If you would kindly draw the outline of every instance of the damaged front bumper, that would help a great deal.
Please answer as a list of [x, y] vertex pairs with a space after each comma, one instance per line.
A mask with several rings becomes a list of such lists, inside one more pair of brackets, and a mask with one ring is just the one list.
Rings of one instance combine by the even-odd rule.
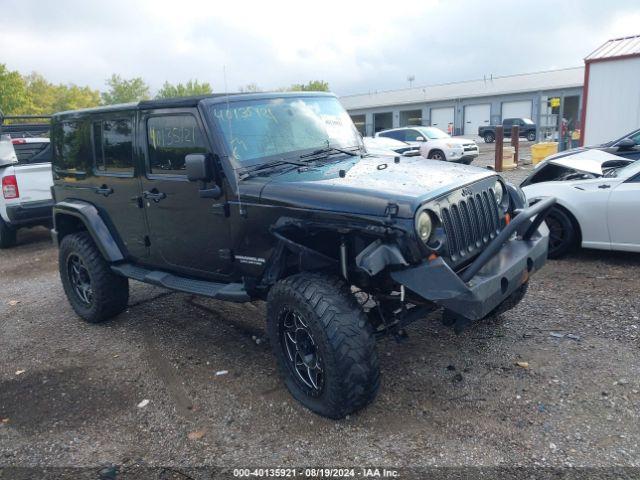
[[518, 212], [512, 220], [475, 260], [461, 272], [455, 272], [440, 258], [424, 262], [418, 266], [391, 271], [391, 277], [397, 282], [421, 297], [435, 303], [468, 320], [477, 320], [485, 317], [495, 309], [527, 281], [532, 273], [542, 267], [546, 260], [548, 247], [548, 229], [542, 222], [549, 210], [555, 203], [555, 198], [549, 198]]

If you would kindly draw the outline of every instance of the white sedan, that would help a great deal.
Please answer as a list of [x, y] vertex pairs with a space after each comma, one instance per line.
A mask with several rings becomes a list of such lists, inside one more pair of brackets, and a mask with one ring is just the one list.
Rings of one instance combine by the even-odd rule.
[[477, 144], [472, 140], [461, 138], [454, 138], [436, 127], [412, 126], [386, 130], [376, 133], [376, 137], [385, 137], [403, 141], [412, 145], [419, 146], [421, 155], [425, 158], [431, 159], [469, 164], [479, 155], [479, 150]]
[[549, 258], [560, 257], [576, 246], [599, 249], [640, 252], [640, 164], [640, 160], [633, 161], [600, 150], [589, 150], [572, 155], [549, 159], [538, 165], [534, 171], [521, 185], [530, 204], [547, 197], [556, 197], [557, 203], [545, 220], [550, 230], [549, 249]]

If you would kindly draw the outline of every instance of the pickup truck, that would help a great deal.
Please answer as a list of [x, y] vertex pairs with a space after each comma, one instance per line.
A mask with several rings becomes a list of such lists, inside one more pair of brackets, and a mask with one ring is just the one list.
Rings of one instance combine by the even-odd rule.
[[51, 226], [52, 219], [51, 215], [53, 202], [50, 189], [53, 183], [51, 168], [51, 150], [48, 136], [49, 124], [13, 124], [4, 126], [0, 122], [0, 179], [2, 191], [0, 198], [0, 248], [9, 248], [16, 244], [16, 233], [19, 228], [41, 225]]
[[[508, 118], [503, 120], [502, 124], [504, 131], [504, 137], [510, 138], [511, 134], [511, 128], [515, 125], [519, 127], [519, 136], [530, 141], [536, 141], [536, 132], [537, 126], [530, 118]], [[494, 143], [496, 136], [496, 125], [491, 125], [489, 126], [480, 126], [478, 130], [478, 135], [484, 139], [485, 143]]]

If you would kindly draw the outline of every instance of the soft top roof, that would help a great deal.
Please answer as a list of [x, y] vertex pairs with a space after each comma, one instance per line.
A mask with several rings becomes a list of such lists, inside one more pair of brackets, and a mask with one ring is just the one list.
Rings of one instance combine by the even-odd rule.
[[321, 92], [262, 92], [258, 93], [217, 93], [209, 95], [186, 97], [180, 97], [165, 99], [145, 100], [137, 102], [96, 107], [86, 109], [72, 110], [55, 113], [52, 118], [81, 116], [92, 113], [103, 113], [119, 111], [136, 110], [195, 107], [202, 101], [206, 101], [212, 103], [232, 102], [241, 100], [279, 98], [284, 97], [317, 96], [336, 96], [331, 93]]

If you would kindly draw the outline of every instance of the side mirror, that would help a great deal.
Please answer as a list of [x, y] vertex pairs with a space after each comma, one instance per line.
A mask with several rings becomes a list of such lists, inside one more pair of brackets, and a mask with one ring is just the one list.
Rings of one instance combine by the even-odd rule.
[[217, 199], [222, 196], [222, 190], [219, 185], [213, 184], [211, 188], [207, 188], [207, 183], [213, 179], [213, 171], [211, 159], [206, 154], [188, 154], [185, 158], [185, 164], [188, 181], [200, 181], [201, 185], [199, 191], [199, 196], [202, 198], [208, 198]]
[[206, 182], [212, 180], [212, 172], [211, 163], [205, 154], [188, 154], [185, 158], [185, 164], [188, 181], [201, 181]]
[[416, 141], [421, 142], [422, 142], [426, 141], [424, 137], [420, 136], [418, 136], [417, 138], [416, 136]]
[[634, 140], [630, 138], [624, 138], [617, 144], [618, 150], [628, 150], [634, 148], [636, 145]]

